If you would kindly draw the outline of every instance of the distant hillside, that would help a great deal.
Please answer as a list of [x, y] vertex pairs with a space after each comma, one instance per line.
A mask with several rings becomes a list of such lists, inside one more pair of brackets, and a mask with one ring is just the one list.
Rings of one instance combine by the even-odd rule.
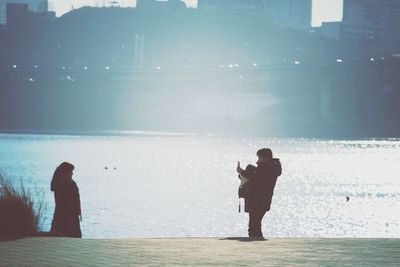
[[192, 10], [148, 11], [129, 8], [100, 8], [84, 7], [70, 12], [48, 25], [35, 26], [30, 33], [21, 31], [18, 38], [13, 37], [6, 46], [9, 62], [21, 61], [21, 64], [39, 64], [47, 66], [67, 65], [79, 67], [86, 66], [92, 67], [109, 66], [124, 68], [133, 68], [135, 53], [135, 41], [141, 36], [142, 47], [140, 53], [142, 67], [153, 67], [157, 65], [173, 67], [183, 67], [188, 66], [207, 67], [232, 64], [250, 65], [254, 63], [280, 64], [286, 62], [293, 63], [294, 60], [305, 62], [318, 62], [333, 58], [344, 53], [336, 44], [315, 35], [280, 26], [267, 20], [260, 13], [240, 12], [224, 12]]

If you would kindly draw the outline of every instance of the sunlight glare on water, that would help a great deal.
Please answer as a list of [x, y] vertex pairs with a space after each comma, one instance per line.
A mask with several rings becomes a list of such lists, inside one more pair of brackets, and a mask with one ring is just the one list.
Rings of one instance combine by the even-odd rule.
[[44, 191], [47, 206], [44, 230], [49, 229], [54, 208], [53, 196], [48, 187], [54, 170], [63, 160], [75, 164], [74, 178], [80, 189], [83, 214], [82, 230], [84, 237], [152, 237], [175, 236], [245, 236], [247, 232], [247, 214], [238, 212], [236, 163], [239, 159], [243, 167], [250, 163], [255, 164], [257, 148], [270, 147], [281, 160], [284, 174], [278, 179], [271, 210], [263, 219], [263, 229], [265, 236], [380, 237], [400, 237], [400, 181], [397, 175], [400, 171], [400, 141], [396, 139], [343, 141], [298, 139], [231, 138], [209, 136], [107, 136], [4, 135], [0, 136], [0, 162], [3, 173], [17, 181], [22, 177], [29, 188], [38, 188]]

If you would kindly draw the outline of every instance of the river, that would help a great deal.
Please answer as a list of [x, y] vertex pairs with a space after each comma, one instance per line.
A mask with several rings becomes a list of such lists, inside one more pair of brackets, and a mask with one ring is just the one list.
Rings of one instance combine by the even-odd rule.
[[83, 214], [82, 228], [83, 236], [88, 238], [123, 237], [247, 236], [247, 214], [238, 212], [238, 208], [236, 163], [239, 159], [243, 166], [256, 161], [256, 152], [259, 148], [268, 147], [272, 149], [275, 157], [280, 158], [284, 172], [278, 179], [271, 209], [263, 219], [263, 232], [266, 237], [400, 237], [400, 139], [328, 140], [316, 139], [240, 138], [205, 135], [188, 135], [153, 133], [137, 133], [130, 135], [92, 136], [58, 135], [0, 134], [0, 167], [4, 175], [18, 184], [21, 178], [33, 194], [36, 201], [43, 200], [45, 206], [43, 230], [49, 230], [54, 209], [54, 198], [50, 188], [50, 180], [55, 169], [63, 160], [75, 164], [74, 178], [80, 189]]

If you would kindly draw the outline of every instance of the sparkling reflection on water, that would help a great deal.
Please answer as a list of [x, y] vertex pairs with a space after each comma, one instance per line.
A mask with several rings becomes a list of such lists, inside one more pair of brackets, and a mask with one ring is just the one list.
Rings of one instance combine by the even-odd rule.
[[267, 236], [380, 237], [400, 237], [400, 163], [400, 139], [342, 141], [299, 139], [228, 138], [209, 136], [106, 136], [7, 135], [3, 133], [0, 137], [0, 166], [5, 174], [18, 180], [21, 176], [29, 187], [44, 190], [47, 207], [44, 229], [49, 229], [54, 208], [53, 197], [48, 187], [55, 167], [62, 161], [70, 161], [75, 165], [74, 178], [80, 187], [83, 215], [82, 231], [85, 237], [146, 237], [179, 236], [245, 236], [247, 232], [247, 215], [238, 212], [236, 161], [240, 160], [243, 166], [256, 161], [255, 151], [261, 147], [270, 147], [281, 160], [283, 167], [283, 174], [278, 180], [271, 211], [263, 219], [263, 232]]

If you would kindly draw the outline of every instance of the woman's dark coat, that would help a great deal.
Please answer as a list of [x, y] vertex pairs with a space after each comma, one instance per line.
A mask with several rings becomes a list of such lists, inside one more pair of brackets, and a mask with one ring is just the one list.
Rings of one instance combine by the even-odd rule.
[[51, 190], [54, 191], [55, 199], [55, 210], [52, 223], [51, 231], [58, 232], [68, 237], [81, 237], [81, 232], [79, 219], [79, 215], [81, 215], [81, 211], [79, 191], [77, 184], [72, 180], [67, 181], [63, 180], [54, 180], [51, 185]]

